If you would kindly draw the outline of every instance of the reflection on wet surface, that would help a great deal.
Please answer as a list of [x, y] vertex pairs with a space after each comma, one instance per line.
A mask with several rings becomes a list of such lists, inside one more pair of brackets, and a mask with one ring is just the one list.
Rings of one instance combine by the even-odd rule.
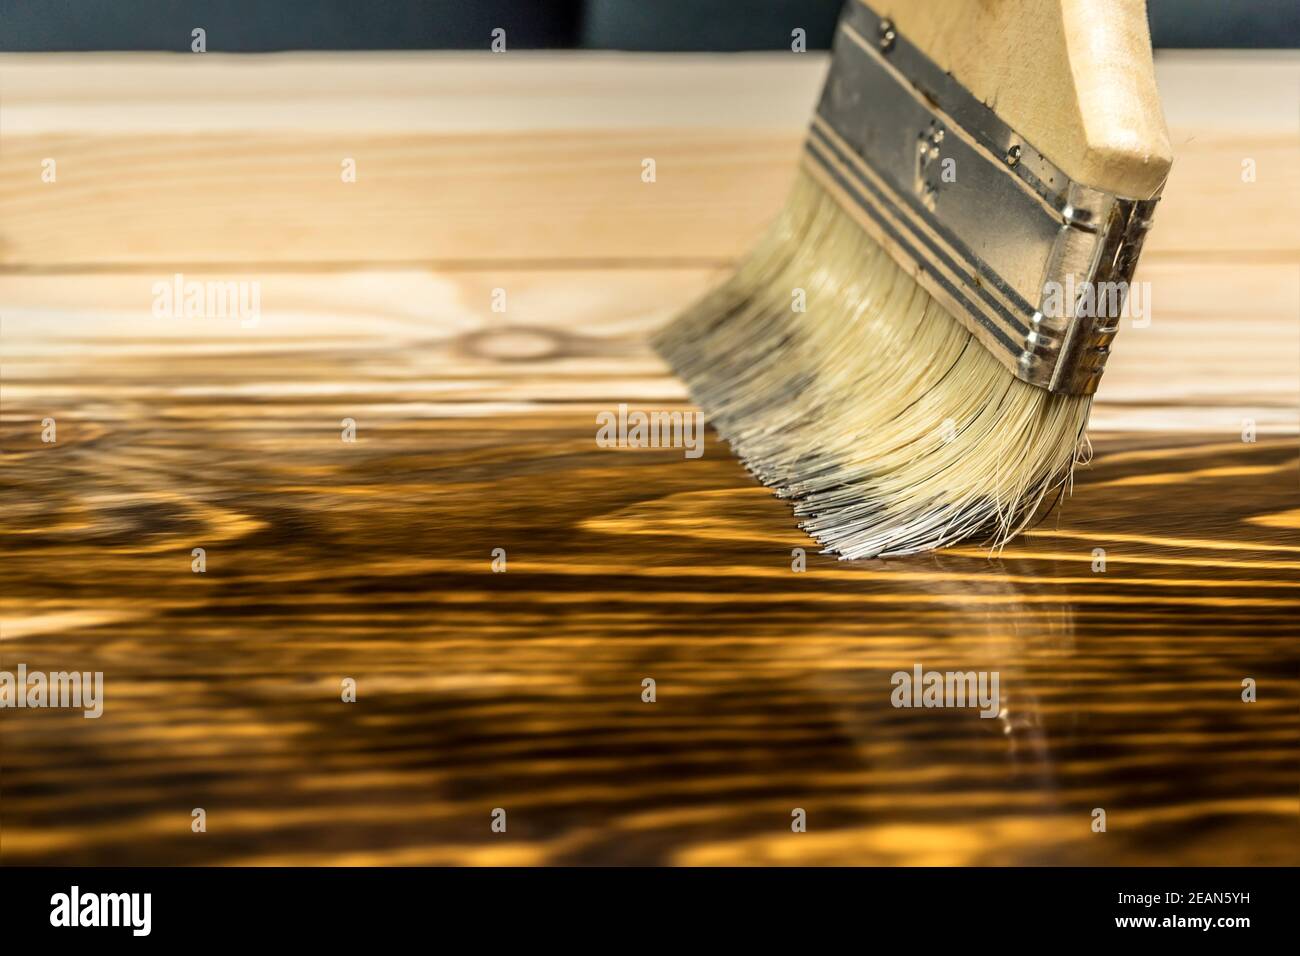
[[[852, 565], [816, 555], [785, 511], [726, 455], [596, 449], [587, 412], [382, 423], [351, 448], [326, 429], [286, 429], [252, 411], [218, 429], [190, 416], [64, 432], [56, 450], [41, 448], [28, 427], [6, 426], [3, 668], [103, 670], [107, 686], [103, 719], [50, 710], [0, 712], [3, 855], [5, 863], [805, 863], [906, 864], [1298, 863], [1297, 570], [1294, 443], [1218, 444], [1106, 435], [1067, 509], [992, 560], [979, 549]], [[936, 671], [998, 671], [1001, 705], [994, 720], [969, 709], [892, 707], [891, 674], [919, 665]], [[192, 808], [207, 810], [208, 833], [190, 833]], [[207, 548], [207, 573], [190, 573], [194, 546]], [[488, 828], [495, 807], [509, 812], [505, 836]], [[508, 572], [491, 573], [491, 550], [506, 549]], [[357, 680], [358, 702], [339, 700], [344, 677]], [[791, 833], [792, 809], [806, 810], [808, 832]], [[1245, 677], [1258, 682], [1258, 703], [1240, 700]], [[796, 547], [809, 548], [805, 573], [790, 570]], [[643, 678], [656, 680], [657, 701], [641, 701]], [[1106, 810], [1107, 832], [1092, 832], [1094, 809]], [[1093, 571], [1093, 548], [1106, 549], [1106, 571]], [[1132, 480], [1159, 470], [1165, 483]]]

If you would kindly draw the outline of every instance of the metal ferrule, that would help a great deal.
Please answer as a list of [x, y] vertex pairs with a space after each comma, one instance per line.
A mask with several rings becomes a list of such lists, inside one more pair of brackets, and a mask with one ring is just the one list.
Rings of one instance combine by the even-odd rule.
[[832, 65], [806, 146], [805, 166], [921, 286], [950, 310], [1019, 379], [1054, 392], [1089, 395], [1096, 390], [1156, 200], [1124, 198], [1072, 181], [1027, 141], [859, 0], [847, 4], [836, 33]]

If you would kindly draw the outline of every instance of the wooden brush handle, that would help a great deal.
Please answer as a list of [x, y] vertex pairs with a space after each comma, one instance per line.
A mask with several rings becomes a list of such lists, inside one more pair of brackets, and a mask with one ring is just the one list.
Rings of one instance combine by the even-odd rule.
[[867, 0], [869, 7], [894, 21], [897, 32], [922, 50], [1076, 182], [1125, 197], [1147, 199], [1160, 192], [1172, 162], [1171, 147], [1158, 96], [1144, 0]]

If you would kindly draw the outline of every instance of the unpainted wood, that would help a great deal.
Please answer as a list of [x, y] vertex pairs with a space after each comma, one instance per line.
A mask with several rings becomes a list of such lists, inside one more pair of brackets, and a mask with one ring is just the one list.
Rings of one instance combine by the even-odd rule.
[[[827, 60], [814, 54], [744, 57], [705, 64], [697, 58], [510, 56], [400, 58], [396, 65], [357, 55], [235, 58], [209, 56], [0, 57], [0, 267], [23, 269], [206, 265], [529, 262], [567, 264], [729, 262], [742, 255], [785, 199]], [[1300, 57], [1161, 53], [1161, 77], [1180, 154], [1143, 255], [1300, 257]], [[46, 159], [57, 162], [57, 183], [41, 181]], [[356, 162], [357, 182], [342, 182], [343, 161]], [[645, 159], [655, 159], [655, 182], [642, 181]]]

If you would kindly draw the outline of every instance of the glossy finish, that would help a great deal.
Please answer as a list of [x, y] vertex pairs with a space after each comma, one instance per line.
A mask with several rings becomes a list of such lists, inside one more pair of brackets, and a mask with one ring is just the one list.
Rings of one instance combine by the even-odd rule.
[[[787, 87], [816, 95], [802, 58], [713, 66], [503, 58], [509, 63], [274, 58], [235, 66], [212, 53], [201, 63], [86, 66], [0, 64], [5, 88], [0, 178], [0, 670], [103, 670], [107, 696], [100, 720], [61, 710], [0, 710], [0, 863], [1300, 863], [1300, 409], [1300, 269], [1294, 60], [1176, 60], [1161, 85], [1181, 158], [1137, 276], [1150, 314], [1123, 327], [1093, 411], [1095, 456], [1063, 510], [993, 560], [978, 549], [853, 566], [807, 554], [807, 571], [792, 572], [792, 549], [809, 546], [787, 513], [710, 437], [699, 460], [672, 449], [597, 448], [596, 414], [616, 408], [681, 409], [685, 391], [644, 344], [648, 334], [704, 289], [780, 200], [809, 113], [788, 106], [761, 136], [752, 129]], [[892, 673], [923, 668], [998, 670], [1006, 715], [891, 707]], [[152, 316], [153, 285], [181, 271], [187, 280], [260, 281], [261, 322]], [[357, 115], [442, 128], [459, 102], [465, 115], [524, 132], [456, 131], [452, 166], [391, 136], [357, 137]], [[150, 101], [169, 116], [261, 123], [202, 143], [146, 124]], [[639, 128], [614, 136], [591, 130], [636, 103]], [[703, 133], [665, 128], [689, 94]], [[339, 155], [359, 157], [357, 192], [338, 183]], [[58, 186], [37, 181], [43, 156], [60, 156]], [[733, 69], [745, 97], [724, 97], [718, 76]], [[645, 155], [661, 159], [655, 187], [638, 178]], [[316, 138], [267, 134], [301, 122]], [[507, 810], [507, 833], [490, 831], [492, 809]], [[43, 418], [57, 419], [57, 443], [41, 442]], [[1242, 180], [1242, 156], [1258, 160], [1258, 181]], [[191, 572], [192, 548], [206, 548], [207, 572]], [[527, 160], [484, 164], [531, 143]], [[342, 419], [355, 418], [358, 442], [341, 442]], [[793, 809], [807, 811], [807, 833], [790, 832]], [[492, 573], [492, 549], [506, 549], [507, 572]], [[340, 701], [346, 677], [357, 680], [357, 703]], [[190, 831], [197, 807], [207, 810], [207, 833]], [[1257, 703], [1240, 700], [1246, 677], [1257, 681]], [[508, 290], [508, 312], [491, 310], [496, 288]]]
[[[1296, 438], [1104, 433], [1065, 510], [995, 559], [978, 550], [849, 565], [809, 553], [806, 572], [792, 572], [792, 549], [809, 546], [786, 512], [710, 437], [697, 461], [674, 449], [598, 449], [594, 413], [618, 402], [679, 409], [680, 388], [641, 342], [645, 331], [711, 276], [634, 273], [421, 278], [418, 274], [282, 279], [263, 294], [291, 308], [251, 335], [226, 320], [178, 327], [123, 309], [139, 278], [7, 279], [11, 363], [6, 368], [2, 668], [103, 670], [108, 688], [101, 720], [61, 711], [0, 711], [3, 861], [15, 863], [1297, 863], [1297, 617], [1300, 546]], [[998, 670], [1005, 714], [891, 707], [892, 673], [925, 669]], [[527, 324], [465, 319], [501, 280]], [[57, 329], [24, 304], [88, 297], [115, 322], [69, 309]], [[58, 410], [58, 444], [41, 444], [39, 420], [47, 407]], [[400, 318], [433, 287], [444, 291], [421, 319]], [[592, 319], [564, 326], [585, 289]], [[208, 811], [208, 833], [190, 833], [192, 808]], [[207, 572], [191, 573], [191, 548], [207, 548]], [[339, 440], [344, 416], [358, 420], [356, 444]], [[342, 678], [357, 680], [357, 703], [340, 702]], [[792, 809], [807, 811], [808, 833], [790, 832]], [[508, 812], [506, 835], [488, 828], [496, 807]], [[1258, 703], [1240, 700], [1245, 677], [1257, 681]], [[492, 549], [506, 549], [506, 573], [492, 573]], [[1091, 832], [1095, 807], [1107, 812], [1107, 833]], [[645, 677], [657, 681], [657, 702], [641, 701]]]

